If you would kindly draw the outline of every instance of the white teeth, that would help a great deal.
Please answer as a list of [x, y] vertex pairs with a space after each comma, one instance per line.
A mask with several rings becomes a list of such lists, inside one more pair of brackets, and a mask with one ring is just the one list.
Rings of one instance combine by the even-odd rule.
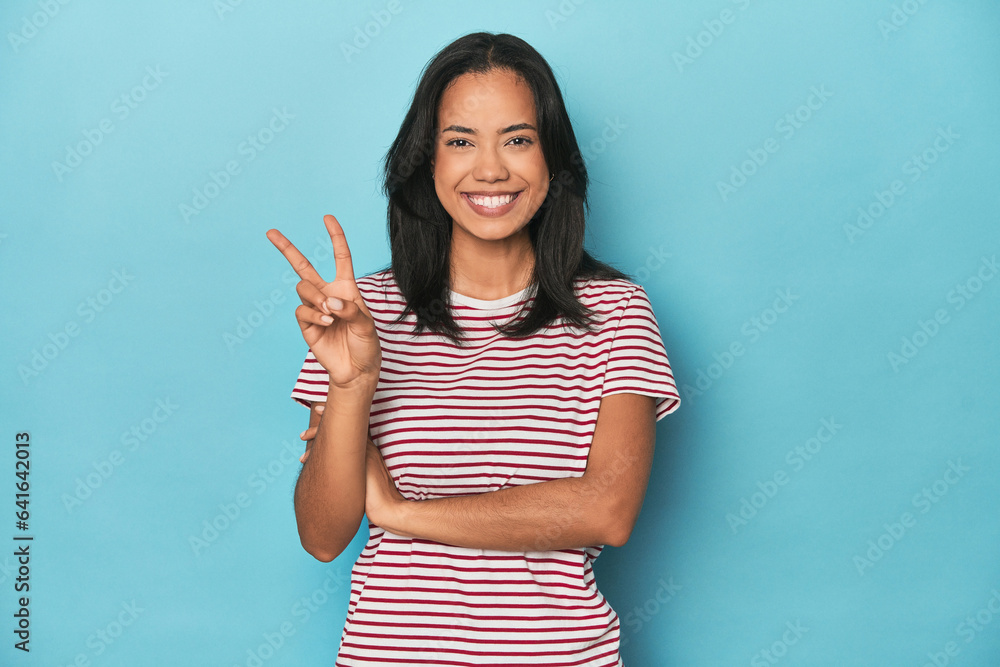
[[517, 196], [514, 194], [509, 194], [509, 195], [486, 197], [469, 195], [470, 200], [477, 205], [489, 208], [495, 208], [510, 203]]

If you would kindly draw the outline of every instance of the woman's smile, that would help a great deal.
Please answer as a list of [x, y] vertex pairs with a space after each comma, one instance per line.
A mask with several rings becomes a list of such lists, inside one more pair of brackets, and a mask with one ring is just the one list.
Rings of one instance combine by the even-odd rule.
[[475, 214], [487, 217], [500, 217], [511, 211], [520, 200], [521, 191], [511, 193], [493, 193], [479, 192], [473, 193], [467, 192], [461, 194]]

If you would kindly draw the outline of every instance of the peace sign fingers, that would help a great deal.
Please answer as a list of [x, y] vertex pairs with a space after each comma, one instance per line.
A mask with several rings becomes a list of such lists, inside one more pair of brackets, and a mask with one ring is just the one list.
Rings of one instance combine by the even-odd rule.
[[295, 314], [305, 341], [318, 362], [327, 370], [331, 385], [343, 388], [357, 387], [360, 377], [377, 382], [381, 365], [381, 351], [377, 328], [355, 281], [351, 255], [344, 232], [334, 215], [325, 215], [324, 222], [331, 239], [336, 265], [336, 274], [332, 283], [324, 281], [306, 257], [276, 229], [267, 230], [267, 237], [283, 255], [301, 279], [295, 288], [302, 301]]
[[334, 280], [346, 280], [352, 283], [355, 282], [351, 253], [347, 243], [346, 237], [339, 223], [334, 216], [329, 214], [324, 216], [324, 223], [331, 238], [334, 253], [336, 274]]
[[326, 282], [321, 277], [305, 256], [285, 237], [276, 229], [271, 229], [266, 232], [267, 237], [286, 259], [299, 277], [313, 284], [320, 289], [326, 286]]

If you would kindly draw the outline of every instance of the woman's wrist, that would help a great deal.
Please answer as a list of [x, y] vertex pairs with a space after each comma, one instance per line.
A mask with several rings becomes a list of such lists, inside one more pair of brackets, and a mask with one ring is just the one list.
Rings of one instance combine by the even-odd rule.
[[387, 525], [379, 526], [386, 530], [402, 537], [416, 537], [415, 534], [407, 532], [406, 528], [409, 524], [412, 513], [416, 508], [418, 501], [413, 501], [403, 498], [399, 498], [392, 501], [389, 505], [387, 515], [383, 523]]
[[360, 403], [365, 402], [370, 403], [374, 395], [378, 382], [378, 377], [365, 376], [361, 376], [347, 385], [338, 386], [331, 383], [328, 387], [327, 396], [328, 402], [352, 403]]

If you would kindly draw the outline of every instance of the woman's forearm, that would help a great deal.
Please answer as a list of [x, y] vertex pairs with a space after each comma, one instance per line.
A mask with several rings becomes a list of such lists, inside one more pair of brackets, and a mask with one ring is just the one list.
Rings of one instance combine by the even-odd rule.
[[565, 478], [518, 486], [480, 494], [414, 501], [398, 501], [378, 525], [399, 535], [427, 539], [457, 546], [472, 548], [519, 551], [544, 551], [609, 544], [619, 546], [627, 540], [635, 518], [625, 507], [619, 506], [615, 489], [624, 479], [628, 463], [622, 455], [615, 465], [599, 475]]
[[294, 505], [299, 535], [303, 548], [319, 560], [329, 562], [339, 555], [355, 536], [363, 517], [365, 508], [366, 447], [368, 439], [368, 424], [374, 384], [366, 382], [350, 390], [331, 388], [328, 392], [326, 406], [295, 488]]

